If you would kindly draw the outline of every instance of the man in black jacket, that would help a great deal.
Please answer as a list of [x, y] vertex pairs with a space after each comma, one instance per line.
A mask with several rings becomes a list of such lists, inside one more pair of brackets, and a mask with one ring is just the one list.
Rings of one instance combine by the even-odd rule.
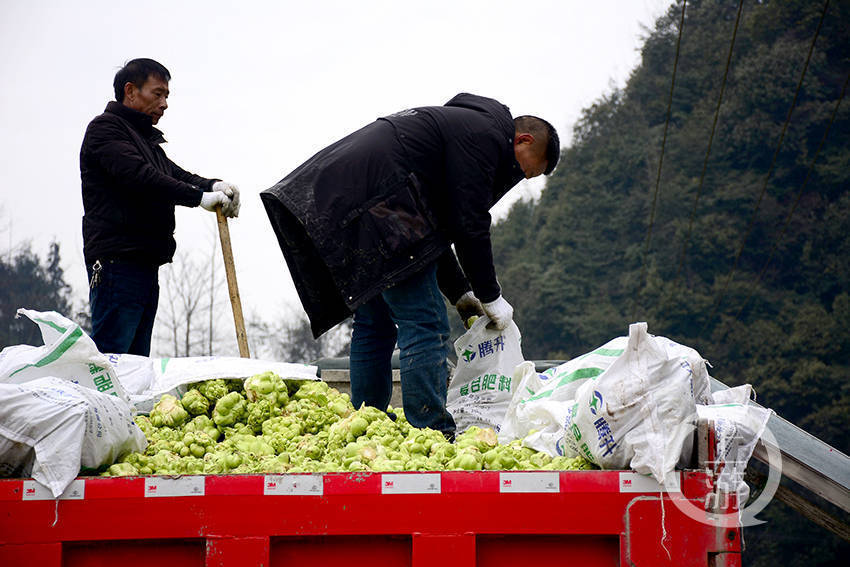
[[80, 152], [80, 164], [84, 210], [83, 223], [84, 254], [89, 278], [93, 340], [101, 352], [149, 355], [152, 331], [158, 302], [158, 267], [171, 261], [176, 248], [174, 237], [176, 205], [191, 207], [201, 206], [212, 212], [220, 205], [226, 217], [236, 217], [239, 209], [239, 194], [237, 186], [215, 179], [209, 179], [184, 171], [167, 157], [160, 146], [166, 140], [155, 126], [167, 108], [170, 74], [164, 66], [152, 59], [134, 59], [116, 73], [113, 84], [116, 100], [108, 103], [104, 113], [93, 119], [87, 128]]
[[405, 415], [413, 426], [437, 428], [450, 438], [456, 425], [445, 407], [449, 326], [442, 294], [455, 305], [464, 321], [472, 314], [487, 314], [499, 330], [511, 321], [513, 309], [503, 297], [494, 270], [490, 237], [490, 208], [521, 179], [551, 173], [559, 158], [559, 140], [555, 130], [547, 121], [527, 115], [513, 119], [507, 107], [492, 99], [463, 93], [443, 105], [410, 109], [383, 117], [322, 150], [261, 195], [316, 338], [353, 313], [354, 317], [350, 362], [352, 401], [386, 409], [391, 395], [391, 354], [397, 342], [400, 350], [402, 393]]

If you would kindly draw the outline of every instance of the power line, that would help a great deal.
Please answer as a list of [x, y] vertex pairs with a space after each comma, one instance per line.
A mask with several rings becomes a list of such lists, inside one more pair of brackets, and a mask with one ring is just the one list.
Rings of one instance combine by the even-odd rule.
[[751, 298], [759, 282], [760, 282], [790, 223], [792, 216], [796, 210], [806, 186], [811, 176], [816, 161], [829, 133], [847, 89], [848, 83], [850, 80], [850, 72], [846, 78], [839, 98], [833, 110], [828, 125], [811, 161], [805, 178], [792, 207], [787, 216], [782, 229], [776, 240], [766, 261], [751, 288], [747, 297], [735, 316], [735, 320], [739, 320], [741, 314]]
[[[687, 0], [683, 0], [673, 69], [667, 111], [664, 128], [655, 189], [645, 244], [642, 264], [641, 277], [639, 283], [639, 291], [643, 288], [646, 276], [648, 252], [650, 243], [659, 191], [663, 160], [668, 130], [671, 114], [673, 94], [680, 51], [680, 47], [684, 23]], [[635, 303], [633, 319], [637, 317], [637, 294], [635, 297]]]
[[727, 59], [719, 96], [714, 117], [705, 157], [698, 187], [691, 211], [688, 230], [684, 241], [682, 247], [675, 277], [677, 281], [682, 269], [693, 227], [697, 207], [702, 190], [717, 124], [725, 90], [735, 43], [743, 6], [743, 0], [739, 0], [738, 10]]
[[761, 190], [760, 194], [735, 258], [732, 268], [729, 273], [722, 289], [715, 299], [710, 316], [706, 320], [704, 326], [698, 335], [702, 336], [715, 315], [722, 299], [735, 272], [747, 240], [754, 224], [755, 219], [766, 191], [769, 180], [771, 176], [794, 110], [807, 72], [816, 41], [818, 37], [829, 5], [829, 0], [826, 0], [818, 25], [811, 43], [805, 63], [790, 107], [775, 151]]

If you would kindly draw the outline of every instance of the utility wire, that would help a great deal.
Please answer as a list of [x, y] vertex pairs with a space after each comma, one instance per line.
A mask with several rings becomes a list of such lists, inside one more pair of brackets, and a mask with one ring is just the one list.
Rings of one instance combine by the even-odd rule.
[[[684, 23], [687, 0], [683, 0], [673, 69], [667, 111], [657, 174], [656, 183], [645, 244], [642, 264], [641, 277], [639, 283], [639, 292], [642, 290], [645, 282], [647, 267], [647, 260], [659, 191], [663, 160], [669, 124], [671, 115], [672, 103], [676, 75], [680, 51], [680, 47]], [[639, 293], [635, 295], [635, 305], [632, 319], [636, 318], [637, 314], [637, 304]]]
[[778, 236], [764, 265], [753, 284], [747, 297], [735, 316], [735, 320], [739, 320], [742, 313], [751, 298], [768, 267], [790, 223], [792, 216], [796, 210], [801, 199], [803, 193], [810, 178], [816, 161], [829, 133], [847, 89], [848, 83], [850, 80], [850, 73], [848, 73], [843, 86], [840, 97], [836, 103], [826, 129], [812, 159], [802, 186], [798, 192], [794, 203], [786, 218], [783, 228]]
[[719, 96], [707, 148], [699, 183], [696, 195], [692, 207], [688, 229], [681, 251], [677, 268], [676, 274], [674, 279], [677, 280], [681, 272], [692, 232], [698, 203], [700, 198], [704, 182], [709, 158], [718, 121], [721, 106], [725, 90], [735, 43], [743, 6], [743, 0], [739, 0], [738, 10], [727, 59]]
[[826, 0], [818, 25], [811, 43], [805, 63], [790, 107], [775, 151], [758, 199], [739, 247], [732, 267], [720, 292], [715, 299], [710, 316], [706, 320], [704, 325], [699, 335], [703, 335], [716, 314], [721, 301], [735, 272], [756, 217], [767, 188], [768, 182], [772, 174], [790, 122], [791, 117], [795, 108], [811, 58], [815, 44], [820, 32], [830, 1]]

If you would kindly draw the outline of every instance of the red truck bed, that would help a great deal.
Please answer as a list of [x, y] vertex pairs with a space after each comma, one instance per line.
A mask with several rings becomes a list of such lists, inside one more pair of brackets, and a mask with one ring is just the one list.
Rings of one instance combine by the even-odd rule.
[[[32, 480], [0, 480], [0, 567], [118, 566], [253, 566], [323, 565], [514, 567], [521, 565], [642, 566], [741, 566], [740, 532], [736, 524], [724, 526], [694, 519], [661, 493], [654, 481], [627, 471], [360, 473], [111, 478], [78, 478], [58, 501]], [[681, 493], [694, 506], [704, 510], [706, 500], [713, 498], [711, 473], [699, 471], [679, 472]]]

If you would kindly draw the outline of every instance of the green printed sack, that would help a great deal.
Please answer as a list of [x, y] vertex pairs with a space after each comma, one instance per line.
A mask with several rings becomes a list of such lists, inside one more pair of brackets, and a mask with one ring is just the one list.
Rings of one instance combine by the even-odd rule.
[[113, 463], [127, 453], [144, 451], [147, 445], [145, 436], [134, 421], [131, 406], [117, 396], [102, 394], [90, 388], [56, 377], [45, 377], [18, 384], [0, 383], [0, 476], [12, 475], [30, 477], [49, 488], [55, 499], [61, 495], [82, 469], [96, 469]]
[[527, 361], [516, 367], [513, 378], [516, 388], [500, 428], [499, 441], [504, 444], [516, 439], [524, 439], [524, 445], [553, 456], [565, 456], [574, 457], [578, 454], [572, 444], [565, 443], [565, 435], [578, 388], [588, 380], [600, 375], [622, 354], [628, 341], [627, 337], [618, 337], [590, 352], [540, 373], [536, 372], [534, 363]]
[[520, 331], [513, 321], [503, 330], [487, 329], [490, 318], [483, 316], [478, 318], [467, 332], [456, 340], [454, 345], [458, 360], [447, 393], [447, 410], [453, 415], [458, 435], [473, 425], [498, 431], [506, 410], [512, 398], [513, 388], [512, 376], [517, 365], [523, 362]]
[[604, 372], [585, 381], [577, 390], [565, 432], [565, 441], [586, 458], [604, 469], [631, 469], [641, 474], [650, 475], [661, 484], [677, 466], [689, 460], [697, 416], [695, 404], [708, 402], [711, 398], [706, 361], [694, 350], [663, 337], [648, 334], [646, 322], [630, 324], [628, 341], [624, 350]]
[[21, 308], [17, 310], [17, 317], [25, 316], [38, 326], [45, 344], [41, 346], [21, 345], [9, 346], [0, 351], [0, 383], [21, 384], [44, 377], [54, 377], [61, 378], [105, 394], [119, 397], [126, 402], [128, 398], [117, 377], [114, 369], [104, 354], [99, 352], [93, 340], [75, 323], [54, 311], [40, 312]]

